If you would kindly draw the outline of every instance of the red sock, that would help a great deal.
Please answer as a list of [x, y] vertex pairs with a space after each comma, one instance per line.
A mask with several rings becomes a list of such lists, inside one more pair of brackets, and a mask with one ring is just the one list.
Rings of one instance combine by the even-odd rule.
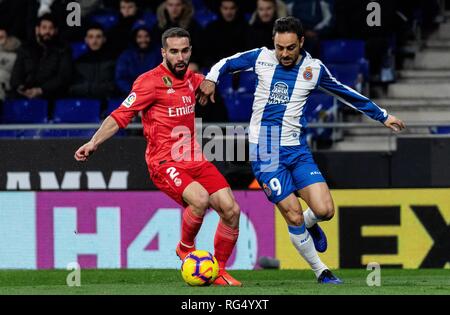
[[182, 244], [188, 247], [192, 247], [195, 243], [194, 241], [197, 234], [201, 226], [203, 221], [203, 217], [196, 216], [192, 211], [189, 205], [184, 211], [182, 218], [182, 235], [181, 240]]
[[227, 261], [231, 255], [237, 241], [239, 233], [239, 228], [234, 229], [226, 225], [220, 219], [216, 232], [215, 236], [214, 241], [215, 254], [214, 255], [218, 261], [220, 269], [224, 269]]

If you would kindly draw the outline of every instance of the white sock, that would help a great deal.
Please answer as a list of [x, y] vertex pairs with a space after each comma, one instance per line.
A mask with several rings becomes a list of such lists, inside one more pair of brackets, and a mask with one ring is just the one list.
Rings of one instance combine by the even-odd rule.
[[309, 233], [306, 229], [304, 224], [300, 226], [288, 226], [291, 241], [297, 250], [300, 254], [308, 263], [311, 267], [316, 276], [318, 278], [323, 271], [328, 268], [321, 260], [318, 255], [316, 250], [312, 239]]
[[317, 223], [322, 221], [321, 219], [317, 218], [313, 212], [309, 207], [308, 209], [303, 212], [304, 219], [306, 227], [309, 228], [316, 224]]

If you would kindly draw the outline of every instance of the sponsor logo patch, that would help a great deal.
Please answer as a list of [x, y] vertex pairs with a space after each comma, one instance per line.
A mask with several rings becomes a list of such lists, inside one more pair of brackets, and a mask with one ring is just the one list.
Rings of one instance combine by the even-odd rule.
[[122, 105], [123, 105], [128, 108], [132, 106], [132, 105], [136, 100], [137, 96], [136, 98], [136, 94], [137, 93], [133, 92], [123, 101]]

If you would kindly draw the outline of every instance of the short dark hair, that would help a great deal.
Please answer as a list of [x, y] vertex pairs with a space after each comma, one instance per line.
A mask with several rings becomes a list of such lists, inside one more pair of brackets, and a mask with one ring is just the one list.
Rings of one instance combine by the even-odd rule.
[[57, 28], [58, 28], [56, 17], [53, 14], [49, 13], [45, 13], [45, 14], [38, 18], [37, 23], [36, 21], [36, 26], [40, 26], [43, 21], [50, 21], [56, 29]]
[[98, 23], [92, 23], [90, 24], [86, 27], [85, 32], [87, 35], [88, 31], [93, 30], [100, 30], [103, 34], [104, 35], [105, 35], [105, 31], [102, 25]]
[[167, 46], [167, 42], [166, 42], [168, 38], [184, 38], [184, 37], [188, 38], [189, 42], [189, 45], [191, 45], [191, 39], [190, 35], [188, 31], [182, 28], [177, 27], [173, 27], [165, 31], [162, 35], [162, 46], [165, 47]]
[[303, 27], [301, 21], [297, 18], [290, 16], [287, 17], [285, 17], [279, 18], [275, 21], [273, 29], [273, 35], [274, 37], [276, 33], [296, 33], [299, 39], [304, 36], [304, 32]]

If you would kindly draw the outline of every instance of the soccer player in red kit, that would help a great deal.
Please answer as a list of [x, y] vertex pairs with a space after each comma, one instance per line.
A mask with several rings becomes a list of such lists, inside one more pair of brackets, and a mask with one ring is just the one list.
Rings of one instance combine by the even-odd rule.
[[195, 132], [195, 93], [204, 77], [189, 70], [188, 65], [192, 50], [189, 32], [180, 28], [171, 28], [162, 35], [162, 50], [163, 62], [157, 67], [139, 76], [134, 83], [131, 92], [121, 105], [106, 118], [91, 140], [77, 150], [74, 157], [78, 161], [86, 161], [99, 145], [111, 137], [121, 128], [125, 128], [137, 113], [142, 111], [142, 122], [147, 145], [145, 157], [151, 179], [158, 188], [184, 207], [182, 219], [182, 235], [175, 252], [182, 260], [195, 249], [195, 238], [202, 224], [206, 210], [210, 207], [216, 210], [221, 218], [214, 239], [215, 256], [220, 264], [219, 276], [213, 284], [222, 285], [241, 286], [240, 282], [235, 279], [225, 271], [225, 266], [237, 241], [240, 209], [226, 180], [213, 164], [206, 160], [196, 139]]

